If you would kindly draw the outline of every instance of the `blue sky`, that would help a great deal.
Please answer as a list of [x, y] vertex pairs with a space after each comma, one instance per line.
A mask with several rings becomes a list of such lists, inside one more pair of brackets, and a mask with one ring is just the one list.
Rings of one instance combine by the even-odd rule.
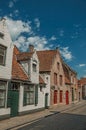
[[77, 71], [78, 75], [78, 77], [86, 77], [86, 50], [86, 0], [6, 0], [0, 0], [0, 17], [4, 17], [8, 20], [6, 20], [7, 24], [9, 30], [14, 44], [23, 51], [27, 51], [28, 46], [29, 44], [33, 44], [37, 50], [48, 49], [54, 49], [58, 46], [64, 59], [73, 69]]

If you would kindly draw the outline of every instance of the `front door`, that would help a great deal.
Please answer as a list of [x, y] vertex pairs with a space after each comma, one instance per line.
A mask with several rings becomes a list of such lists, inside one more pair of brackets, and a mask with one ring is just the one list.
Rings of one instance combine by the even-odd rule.
[[8, 94], [9, 92], [9, 97], [7, 98], [11, 100], [8, 100], [8, 102], [10, 105], [9, 106], [11, 109], [11, 116], [13, 117], [18, 115], [18, 111], [19, 101], [19, 83], [11, 83], [10, 88]]
[[72, 101], [74, 101], [74, 89], [72, 87]]
[[69, 93], [70, 92], [66, 91], [66, 104], [69, 104]]
[[19, 96], [19, 92], [17, 91], [11, 91], [11, 116], [13, 117], [18, 115], [18, 106]]
[[48, 108], [48, 93], [46, 93], [45, 96], [45, 108]]
[[57, 104], [57, 90], [54, 90], [54, 104]]

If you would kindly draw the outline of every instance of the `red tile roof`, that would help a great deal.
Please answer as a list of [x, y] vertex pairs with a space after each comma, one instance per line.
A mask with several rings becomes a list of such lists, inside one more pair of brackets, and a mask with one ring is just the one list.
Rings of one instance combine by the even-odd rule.
[[80, 78], [82, 79], [78, 80], [78, 84], [84, 86], [82, 85], [86, 85], [86, 78]]
[[17, 60], [19, 61], [23, 61], [27, 60], [31, 58], [34, 52], [28, 52], [30, 53], [26, 52], [21, 52], [23, 53], [19, 53], [17, 56]]
[[17, 59], [16, 55], [18, 55], [20, 53], [17, 47], [15, 45], [14, 47], [13, 54], [12, 67], [12, 79], [19, 80], [28, 81], [28, 76], [24, 71], [21, 65], [21, 63], [20, 65], [18, 61], [17, 63]]
[[37, 51], [37, 53], [39, 60], [39, 68], [40, 72], [52, 71], [51, 70], [51, 68], [53, 61], [54, 58], [57, 53], [57, 50], [45, 50], [43, 51]]
[[41, 84], [45, 84], [45, 83], [41, 76], [39, 76], [39, 83]]

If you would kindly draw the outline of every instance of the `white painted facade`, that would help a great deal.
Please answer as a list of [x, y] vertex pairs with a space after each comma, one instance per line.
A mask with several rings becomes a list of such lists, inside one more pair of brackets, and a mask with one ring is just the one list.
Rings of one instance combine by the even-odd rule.
[[[47, 93], [48, 94], [48, 106], [50, 106], [50, 74], [49, 73], [43, 73], [43, 74], [41, 74], [41, 76], [43, 78], [44, 82], [45, 82], [46, 86], [43, 88], [42, 93], [45, 95]], [[44, 101], [44, 102], [46, 102]], [[45, 98], [45, 97], [44, 97]], [[45, 104], [45, 103], [44, 104]]]
[[[35, 104], [31, 105], [29, 105], [23, 106], [23, 101], [24, 89], [24, 85], [21, 85], [20, 88], [19, 101], [19, 111], [20, 113], [33, 110], [37, 109], [44, 108], [44, 93], [40, 92], [40, 86], [38, 89], [38, 103], [35, 107]], [[35, 86], [34, 85], [34, 87], [35, 87]]]
[[[36, 106], [35, 103], [32, 105], [28, 105], [24, 106], [23, 104], [24, 96], [23, 98], [24, 92], [24, 84], [21, 83], [20, 87], [19, 98], [19, 111], [18, 109], [19, 113], [20, 113], [28, 111], [35, 110], [43, 108], [45, 108], [45, 94], [48, 93], [48, 98], [49, 96], [48, 102], [48, 106], [50, 106], [50, 75], [48, 74], [41, 75], [41, 76], [44, 80], [45, 84], [46, 82], [46, 87], [43, 87], [42, 85], [42, 91], [40, 90], [39, 79], [39, 62], [38, 57], [36, 53], [36, 51], [35, 51], [32, 56], [31, 59], [30, 59], [27, 61], [21, 61], [21, 63], [23, 67], [26, 72], [30, 76], [30, 80], [34, 87], [35, 89], [35, 85], [39, 84], [38, 85], [38, 103]], [[36, 64], [36, 72], [33, 71], [33, 64]], [[28, 86], [30, 85], [29, 83]]]
[[8, 31], [7, 27], [5, 23], [6, 22], [2, 20], [1, 22], [0, 20], [0, 33], [1, 31], [4, 35], [4, 37], [2, 40], [0, 37], [0, 45], [5, 46], [7, 48], [6, 53], [6, 57], [5, 66], [0, 65], [0, 79], [11, 79], [12, 64], [13, 48], [12, 41]]
[[4, 35], [3, 40], [0, 36], [0, 45], [6, 47], [6, 58], [5, 65], [0, 65], [0, 81], [6, 81], [6, 93], [5, 102], [5, 106], [2, 108], [0, 108], [0, 116], [3, 115], [9, 115], [10, 113], [10, 108], [7, 108], [7, 96], [8, 86], [8, 82], [11, 78], [12, 64], [13, 49], [12, 41], [9, 33], [4, 19], [0, 20], [0, 33], [2, 33]]
[[[41, 91], [40, 89], [40, 85], [38, 88], [38, 103], [35, 107], [35, 104], [31, 105], [23, 106], [23, 100], [24, 90], [24, 86], [22, 83], [20, 86], [19, 99], [19, 113], [26, 112], [24, 111], [29, 111], [37, 109], [45, 108], [45, 94], [48, 93], [48, 106], [50, 106], [50, 75], [45, 73], [46, 74], [41, 75], [41, 76], [45, 82], [46, 84], [46, 86], [41, 88], [43, 89]], [[35, 85], [34, 86], [35, 88]]]
[[[21, 61], [21, 63], [24, 69], [29, 76], [31, 82], [37, 84], [39, 84], [39, 62], [38, 57], [36, 53], [36, 51], [35, 51], [31, 58], [29, 60], [25, 61]], [[33, 64], [37, 65], [36, 66], [36, 72], [33, 71]]]

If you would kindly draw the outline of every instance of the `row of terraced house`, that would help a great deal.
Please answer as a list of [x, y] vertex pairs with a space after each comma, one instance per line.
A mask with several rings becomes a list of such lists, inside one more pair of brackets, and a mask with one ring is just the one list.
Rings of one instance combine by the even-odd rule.
[[22, 52], [14, 45], [13, 44], [8, 30], [6, 24], [5, 19], [1, 19], [0, 22], [0, 119], [9, 118], [7, 117], [12, 117], [37, 111], [52, 107], [56, 105], [63, 104], [61, 105], [73, 103], [81, 99], [81, 91], [80, 87], [78, 90], [77, 79], [77, 73], [70, 67], [64, 62], [60, 54], [59, 49], [51, 50], [47, 50], [37, 51], [35, 50], [33, 45], [29, 45], [28, 50], [28, 52]]

